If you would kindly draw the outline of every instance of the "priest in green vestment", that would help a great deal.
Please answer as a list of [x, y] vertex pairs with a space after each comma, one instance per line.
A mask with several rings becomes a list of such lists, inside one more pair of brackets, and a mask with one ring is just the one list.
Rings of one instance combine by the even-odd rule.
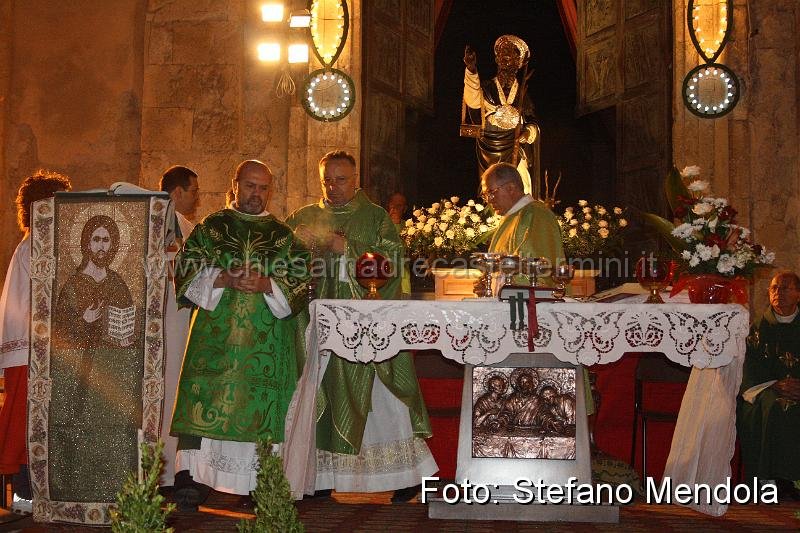
[[752, 326], [749, 334], [741, 389], [742, 395], [736, 420], [746, 478], [777, 480], [779, 493], [784, 487], [793, 493], [790, 481], [800, 480], [800, 455], [796, 452], [800, 435], [800, 317], [797, 312], [800, 301], [800, 279], [794, 272], [780, 272], [772, 279], [769, 288], [770, 306]]
[[[180, 377], [171, 431], [179, 436], [178, 470], [188, 470], [194, 480], [224, 492], [246, 495], [255, 487], [257, 458], [254, 442], [268, 438], [279, 444], [284, 440], [285, 417], [302, 365], [302, 345], [298, 342], [296, 313], [306, 307], [308, 251], [297, 241], [288, 226], [266, 211], [272, 180], [270, 169], [260, 161], [250, 161], [240, 163], [233, 180], [234, 201], [232, 206], [209, 215], [192, 231], [176, 260], [175, 284], [178, 303], [194, 307], [190, 331]], [[195, 487], [189, 486], [177, 499], [187, 507], [194, 507]], [[176, 494], [187, 485], [176, 476]]]
[[[338, 357], [329, 357], [317, 398], [317, 418], [316, 445], [318, 452], [316, 489], [352, 492], [373, 492], [399, 489], [419, 485], [421, 476], [429, 476], [438, 470], [424, 439], [431, 435], [429, 420], [419, 387], [411, 354], [402, 352], [395, 357], [382, 363], [354, 363]], [[385, 210], [372, 202], [358, 186], [354, 157], [343, 150], [325, 154], [319, 165], [323, 197], [319, 202], [301, 208], [287, 218], [287, 222], [310, 247], [315, 257], [312, 274], [324, 264], [324, 272], [317, 272], [317, 297], [325, 299], [361, 299], [366, 292], [355, 279], [353, 269], [355, 261], [366, 252], [377, 252], [388, 258], [397, 267], [402, 264], [402, 244], [396, 229]], [[399, 298], [401, 278], [398, 274], [379, 290], [382, 299]]]
[[481, 179], [482, 196], [502, 218], [494, 233], [488, 251], [523, 257], [535, 257], [546, 258], [552, 266], [564, 259], [564, 255], [560, 229], [555, 216], [545, 204], [524, 193], [520, 174], [513, 165], [506, 163], [498, 163], [486, 169]]
[[[490, 252], [527, 257], [537, 257], [547, 259], [550, 265], [555, 265], [564, 260], [564, 253], [560, 230], [555, 215], [544, 203], [523, 192], [522, 179], [516, 167], [507, 163], [498, 163], [489, 167], [481, 176], [481, 186], [482, 196], [502, 218], [493, 235], [489, 248]], [[588, 373], [584, 368], [584, 379], [587, 416], [594, 413], [594, 404], [589, 383]]]

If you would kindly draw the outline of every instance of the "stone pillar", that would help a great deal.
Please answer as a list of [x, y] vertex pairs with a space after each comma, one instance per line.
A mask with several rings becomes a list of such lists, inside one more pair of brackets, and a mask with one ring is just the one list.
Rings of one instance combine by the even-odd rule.
[[[800, 212], [798, 152], [800, 148], [798, 136], [798, 23], [800, 4], [792, 0], [761, 2], [734, 1], [733, 34], [723, 54], [717, 61], [730, 67], [739, 77], [741, 96], [737, 108], [720, 119], [699, 119], [684, 107], [681, 97], [681, 84], [686, 73], [701, 62], [690, 40], [686, 19], [687, 0], [674, 0], [675, 53], [673, 150], [676, 167], [699, 164], [706, 179], [710, 179], [713, 193], [727, 198], [738, 211], [738, 222], [752, 230], [754, 239], [776, 253], [776, 266], [798, 270], [800, 266], [800, 236], [798, 232], [798, 217]], [[755, 309], [761, 309], [766, 303], [766, 288], [770, 272], [765, 272], [757, 281], [751, 294]]]

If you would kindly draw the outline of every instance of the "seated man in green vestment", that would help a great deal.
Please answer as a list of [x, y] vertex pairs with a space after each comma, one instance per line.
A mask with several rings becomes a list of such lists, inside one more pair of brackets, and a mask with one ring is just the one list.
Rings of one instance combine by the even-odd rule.
[[295, 239], [291, 229], [266, 211], [272, 184], [272, 174], [266, 164], [251, 160], [240, 164], [233, 179], [234, 203], [229, 207], [209, 215], [191, 232], [176, 260], [175, 281], [178, 304], [194, 307], [190, 331], [179, 382], [171, 433], [180, 437], [176, 471], [176, 501], [185, 508], [197, 507], [198, 487], [186, 479], [186, 470], [194, 480], [223, 492], [246, 495], [255, 488], [257, 459], [255, 442], [268, 438], [279, 444], [284, 440], [285, 417], [302, 365], [302, 346], [297, 339], [298, 325], [294, 315], [306, 306], [308, 252]]
[[797, 313], [800, 300], [800, 277], [793, 272], [785, 271], [774, 276], [769, 287], [770, 305], [752, 326], [749, 334], [741, 388], [742, 396], [738, 407], [737, 426], [746, 478], [777, 481], [779, 497], [784, 498], [788, 496], [797, 499], [797, 492], [791, 481], [800, 480], [800, 457], [797, 452], [797, 440], [800, 435], [800, 318]]
[[[316, 440], [317, 454], [316, 491], [371, 492], [396, 490], [395, 501], [410, 499], [417, 492], [397, 490], [419, 485], [421, 477], [433, 475], [438, 469], [424, 439], [431, 435], [427, 411], [422, 399], [411, 354], [403, 352], [383, 363], [355, 364], [338, 357], [329, 357], [318, 395]], [[353, 156], [342, 150], [327, 153], [320, 161], [319, 168], [323, 197], [319, 202], [301, 208], [287, 218], [287, 222], [315, 253], [315, 260], [322, 259], [326, 268], [317, 282], [317, 294], [319, 298], [361, 299], [367, 291], [356, 282], [353, 269], [355, 261], [366, 252], [378, 252], [399, 266], [402, 256], [402, 244], [394, 225], [385, 210], [372, 202], [357, 185], [356, 165]], [[383, 299], [399, 298], [400, 280], [398, 276], [391, 279], [379, 291]]]

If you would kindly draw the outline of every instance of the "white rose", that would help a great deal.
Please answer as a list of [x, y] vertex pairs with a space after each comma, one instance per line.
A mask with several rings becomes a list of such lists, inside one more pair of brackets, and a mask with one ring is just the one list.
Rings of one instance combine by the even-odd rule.
[[482, 224], [479, 226], [479, 231], [482, 233], [488, 232], [489, 228], [487, 225], [483, 224]]
[[571, 228], [573, 229], [570, 229], [568, 234], [570, 238], [573, 238], [577, 236], [577, 229], [575, 228]]
[[443, 238], [439, 236], [438, 236], [434, 238], [434, 245], [437, 247], [441, 247], [444, 242]]
[[444, 232], [445, 231], [447, 230], [448, 226], [448, 224], [444, 223], [440, 223], [438, 226], [439, 230]]
[[626, 219], [622, 218], [620, 218], [618, 223], [620, 227], [624, 227], [628, 224]]
[[590, 228], [590, 224], [585, 222], [580, 226], [586, 231], [588, 231]]
[[481, 204], [475, 204], [475, 208], [477, 212], [481, 212], [484, 208], [485, 207]]
[[476, 205], [474, 200], [470, 199], [467, 203], [467, 206], [474, 206]]
[[450, 199], [451, 202], [454, 203], [454, 204], [459, 202], [460, 198], [456, 196], [452, 196]]
[[411, 228], [408, 228], [406, 233], [409, 237], [414, 235], [416, 231], [417, 230], [413, 227], [409, 227]]
[[455, 232], [452, 230], [447, 230], [445, 233], [446, 237], [449, 239], [453, 239], [455, 236]]
[[709, 182], [702, 180], [695, 180], [687, 185], [687, 189], [691, 191], [697, 192], [707, 190], [709, 186]]
[[692, 177], [700, 175], [700, 167], [695, 165], [687, 166], [680, 172], [681, 176], [685, 178]]
[[423, 212], [419, 209], [417, 209], [413, 211], [413, 215], [416, 217], [420, 217], [420, 216], [422, 213]]
[[592, 219], [592, 215], [588, 213], [585, 213], [584, 215], [584, 219], [586, 220], [590, 220]]
[[428, 218], [426, 215], [423, 214], [418, 217], [418, 219], [419, 221], [424, 222], [429, 219]]
[[588, 202], [585, 200], [579, 200], [578, 203], [579, 206], [583, 207], [588, 205]]
[[602, 238], [606, 239], [609, 235], [609, 230], [605, 228], [600, 228], [598, 231], [598, 232], [601, 237]]
[[414, 223], [412, 219], [409, 219], [405, 221], [405, 225], [406, 227], [410, 227], [414, 225]]
[[440, 220], [445, 221], [449, 221], [451, 217], [451, 215], [447, 212], [443, 212], [440, 216]]
[[467, 218], [459, 218], [458, 220], [458, 224], [462, 226], [466, 225], [467, 220], [465, 219]]
[[731, 256], [727, 254], [722, 254], [719, 258], [717, 265], [717, 269], [720, 273], [725, 274], [732, 274], [734, 271], [735, 262]]
[[674, 236], [683, 239], [687, 239], [693, 234], [694, 228], [690, 223], [684, 223], [672, 229], [671, 234]]
[[582, 210], [582, 212], [587, 214], [591, 212], [591, 208], [589, 207], [584, 207]]
[[472, 228], [467, 228], [465, 231], [465, 233], [468, 238], [472, 238], [475, 237], [476, 234], [474, 229]]
[[701, 216], [706, 214], [712, 211], [713, 207], [709, 204], [705, 202], [700, 202], [693, 207], [692, 212], [696, 214]]
[[576, 219], [571, 219], [569, 222], [570, 225], [574, 226], [578, 224], [578, 220]]
[[619, 207], [614, 207], [613, 210], [614, 213], [618, 215], [621, 214], [622, 214], [622, 209]]
[[435, 208], [431, 207], [432, 208], [427, 208], [427, 212], [432, 215], [433, 214], [435, 214], [437, 210]]
[[476, 214], [471, 214], [470, 216], [470, 220], [474, 223], [476, 223], [480, 221], [480, 217]]
[[437, 210], [441, 207], [441, 204], [438, 202], [435, 203], [431, 205], [432, 209]]
[[604, 207], [600, 206], [598, 206], [597, 210], [597, 214], [601, 215], [605, 215], [607, 212], [607, 211]]
[[572, 219], [574, 215], [573, 214], [572, 212], [565, 212], [564, 217], [564, 219], [568, 221]]
[[608, 226], [608, 222], [604, 220], [600, 220], [597, 225], [601, 228], [607, 228]]
[[432, 226], [426, 225], [423, 230], [425, 234], [430, 234], [432, 230]]
[[416, 229], [423, 229], [425, 225], [424, 224], [423, 222], [417, 222], [416, 227]]
[[452, 202], [448, 201], [447, 200], [444, 204], [445, 208], [452, 208], [453, 206]]

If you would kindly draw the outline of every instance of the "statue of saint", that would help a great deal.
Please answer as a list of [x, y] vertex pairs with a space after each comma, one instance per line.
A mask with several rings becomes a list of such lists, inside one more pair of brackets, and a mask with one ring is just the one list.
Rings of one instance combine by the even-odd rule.
[[467, 107], [480, 111], [482, 128], [476, 143], [476, 150], [480, 175], [491, 165], [498, 162], [506, 162], [515, 165], [522, 176], [525, 193], [539, 197], [539, 148], [540, 130], [534, 120], [532, 103], [526, 96], [527, 81], [532, 73], [527, 67], [530, 56], [529, 48], [523, 40], [513, 35], [503, 35], [495, 41], [494, 50], [497, 69], [496, 76], [483, 84], [477, 72], [475, 51], [467, 44], [464, 56], [465, 70], [463, 99]]

